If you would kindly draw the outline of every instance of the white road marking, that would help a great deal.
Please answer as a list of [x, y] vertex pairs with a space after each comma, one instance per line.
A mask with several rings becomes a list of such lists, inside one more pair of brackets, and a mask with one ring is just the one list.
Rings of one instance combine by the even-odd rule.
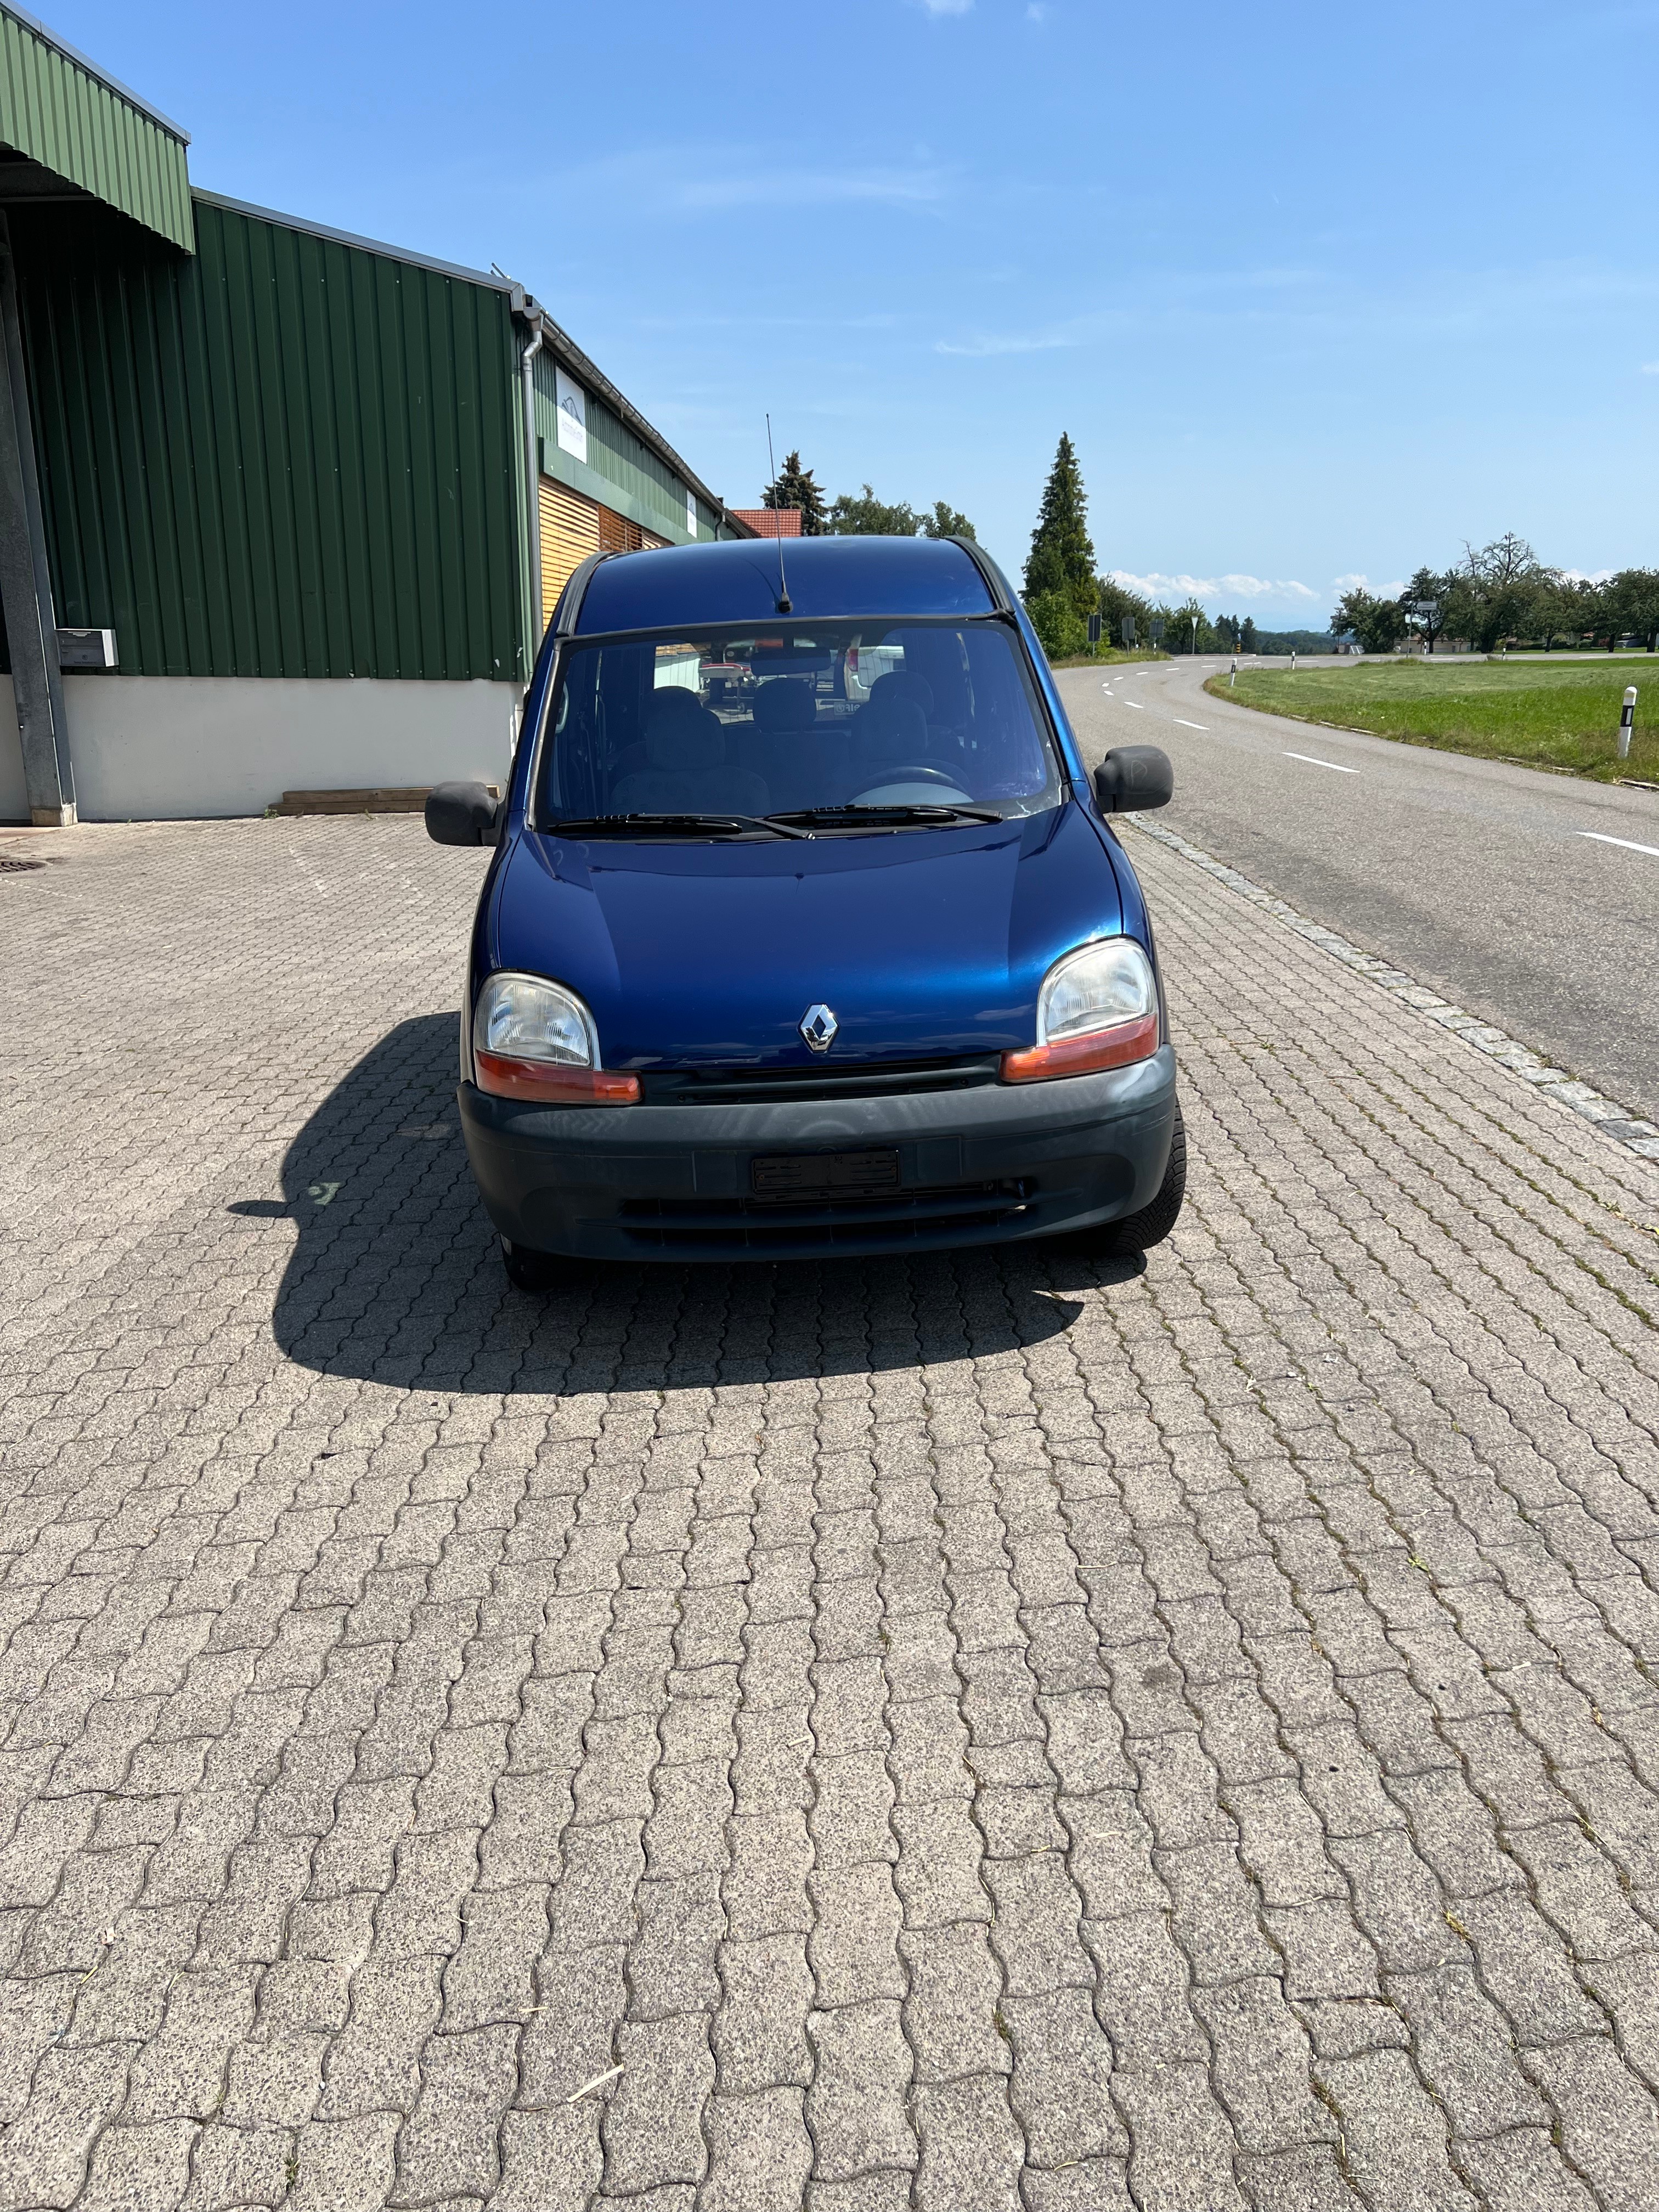
[[1144, 710], [1141, 702], [1126, 699], [1119, 702], [1133, 708], [1137, 711]]
[[1283, 756], [1343, 774], [1356, 774], [1358, 770], [1313, 757], [1287, 750]]
[[1616, 837], [1602, 833], [1579, 831], [1574, 834], [1593, 840], [1659, 859], [1659, 848]]
[[1177, 725], [1202, 732], [1207, 732], [1207, 726], [1202, 726], [1179, 717], [1174, 717], [1174, 720]]

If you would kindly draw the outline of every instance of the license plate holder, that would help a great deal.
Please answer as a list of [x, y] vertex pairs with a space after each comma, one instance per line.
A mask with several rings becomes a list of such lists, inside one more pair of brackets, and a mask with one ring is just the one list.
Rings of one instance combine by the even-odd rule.
[[872, 1196], [896, 1191], [901, 1188], [900, 1158], [896, 1148], [851, 1152], [757, 1156], [750, 1162], [750, 1189], [756, 1198], [774, 1202], [820, 1202]]

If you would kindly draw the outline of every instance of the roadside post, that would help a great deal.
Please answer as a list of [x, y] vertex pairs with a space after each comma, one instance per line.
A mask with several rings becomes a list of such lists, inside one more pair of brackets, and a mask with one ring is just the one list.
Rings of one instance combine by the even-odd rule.
[[1230, 669], [1230, 689], [1235, 687], [1238, 665], [1237, 656], [1236, 649], [1232, 655]]
[[1198, 617], [1194, 614], [1191, 618], [1192, 637], [1192, 651], [1194, 658], [1196, 654], [1196, 628]]
[[1617, 744], [1617, 757], [1621, 760], [1628, 759], [1634, 712], [1638, 694], [1637, 687], [1632, 685], [1625, 689]]
[[1136, 623], [1133, 615], [1126, 613], [1122, 617], [1121, 622], [1121, 635], [1125, 649], [1132, 649], [1136, 642]]

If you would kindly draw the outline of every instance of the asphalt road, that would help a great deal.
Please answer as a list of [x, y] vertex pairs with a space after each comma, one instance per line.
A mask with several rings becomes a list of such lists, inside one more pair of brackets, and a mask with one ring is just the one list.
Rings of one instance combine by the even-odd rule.
[[1172, 757], [1176, 798], [1160, 818], [1175, 830], [1369, 951], [1385, 957], [1649, 1119], [1659, 1115], [1659, 793], [1601, 785], [1266, 715], [1204, 693], [1202, 682], [1227, 662], [1185, 660], [1060, 672], [1061, 692], [1091, 765], [1115, 744], [1156, 742]]

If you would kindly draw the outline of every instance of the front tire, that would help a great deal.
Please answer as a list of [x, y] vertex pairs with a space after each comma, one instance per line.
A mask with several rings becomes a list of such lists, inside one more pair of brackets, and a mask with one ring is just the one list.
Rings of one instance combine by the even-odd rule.
[[1112, 1225], [1109, 1249], [1121, 1255], [1144, 1251], [1165, 1240], [1175, 1228], [1182, 1209], [1186, 1182], [1186, 1144], [1183, 1119], [1178, 1098], [1175, 1105], [1170, 1150], [1164, 1179], [1157, 1194], [1146, 1206]]
[[501, 1237], [500, 1244], [501, 1257], [507, 1277], [514, 1287], [530, 1295], [543, 1295], [558, 1287], [566, 1277], [567, 1265], [559, 1256], [535, 1250]]

